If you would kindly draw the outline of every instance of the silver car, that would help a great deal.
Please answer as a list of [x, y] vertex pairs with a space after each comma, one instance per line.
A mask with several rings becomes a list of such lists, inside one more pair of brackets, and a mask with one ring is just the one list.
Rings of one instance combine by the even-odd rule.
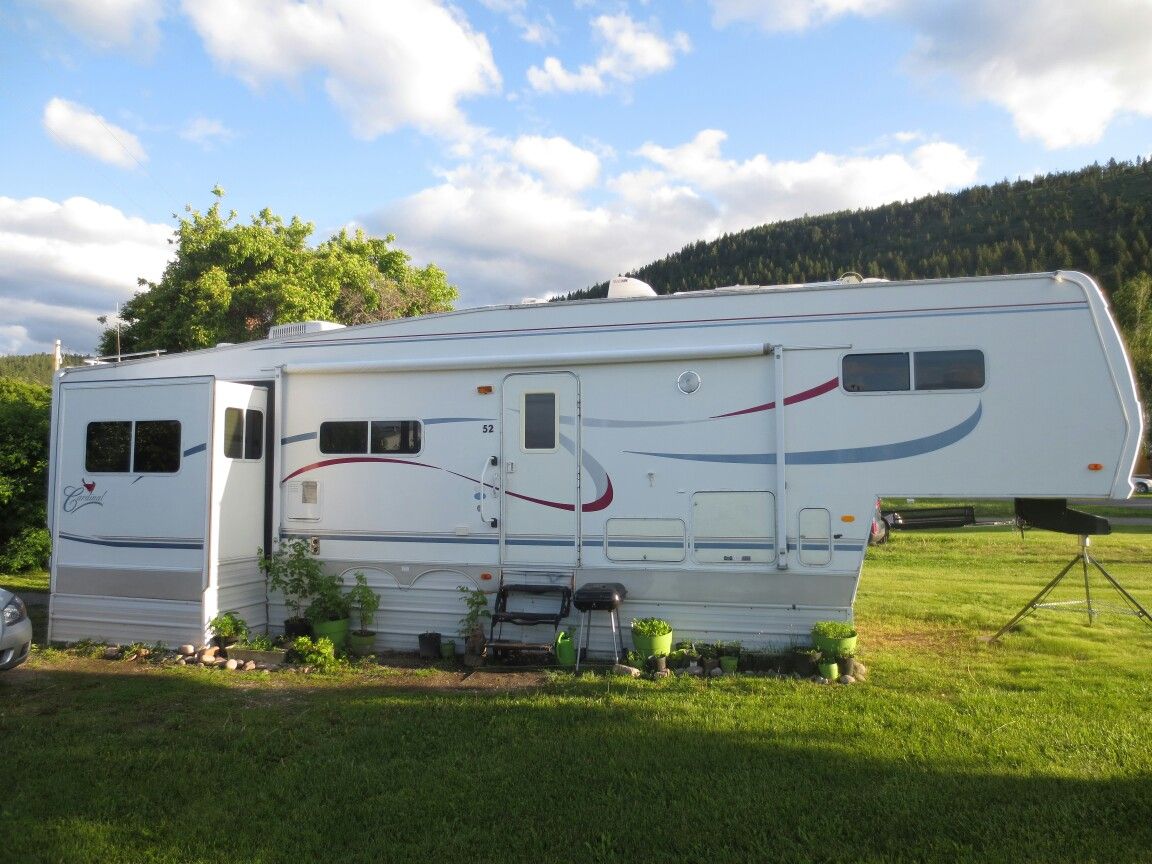
[[29, 655], [32, 638], [32, 627], [25, 605], [21, 599], [5, 589], [0, 589], [0, 670], [10, 669], [24, 662]]

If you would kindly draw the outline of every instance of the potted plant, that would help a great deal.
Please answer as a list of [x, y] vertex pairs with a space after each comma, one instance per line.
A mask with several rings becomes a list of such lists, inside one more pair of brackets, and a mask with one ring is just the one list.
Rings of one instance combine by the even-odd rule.
[[835, 660], [828, 656], [822, 654], [816, 663], [820, 677], [830, 680], [836, 680], [839, 676], [838, 664]]
[[212, 641], [217, 647], [226, 649], [247, 637], [248, 633], [247, 623], [234, 611], [230, 610], [217, 615], [209, 622], [208, 627], [213, 633]]
[[483, 654], [486, 643], [485, 628], [483, 622], [491, 618], [491, 613], [488, 607], [488, 596], [478, 588], [460, 584], [457, 589], [463, 596], [466, 608], [465, 614], [459, 621], [459, 634], [464, 641], [466, 663], [476, 663]]
[[719, 657], [716, 645], [712, 643], [699, 643], [698, 648], [699, 656], [702, 669], [705, 675], [709, 674], [712, 670], [719, 667]]
[[343, 579], [338, 575], [321, 573], [314, 583], [312, 601], [307, 609], [306, 614], [317, 640], [323, 637], [330, 639], [337, 650], [344, 650], [350, 623], [351, 605], [349, 597], [342, 592]]
[[266, 578], [268, 590], [281, 592], [290, 614], [284, 623], [285, 636], [312, 636], [312, 626], [304, 614], [304, 608], [314, 594], [316, 585], [324, 575], [321, 562], [311, 554], [309, 544], [303, 538], [280, 544], [273, 554], [267, 555], [262, 548], [258, 550], [259, 565]]
[[731, 642], [719, 642], [716, 646], [719, 657], [720, 665], [725, 674], [732, 674], [736, 672], [738, 667], [742, 644], [736, 640]]
[[651, 656], [662, 655], [666, 656], [672, 650], [673, 629], [670, 623], [664, 619], [654, 618], [632, 619], [631, 626], [631, 633], [633, 645], [638, 654], [645, 660]]
[[286, 663], [287, 649], [278, 645], [274, 638], [265, 634], [256, 634], [249, 632], [246, 638], [228, 648], [226, 652], [229, 659], [234, 659], [240, 661], [250, 661], [268, 666], [277, 666]]
[[829, 620], [816, 622], [813, 626], [811, 632], [813, 646], [828, 657], [833, 658], [854, 652], [856, 648], [857, 632], [851, 623], [841, 621]]
[[375, 646], [376, 632], [372, 629], [375, 614], [380, 604], [380, 597], [368, 586], [365, 574], [358, 571], [354, 574], [355, 584], [348, 593], [348, 599], [360, 628], [349, 632], [347, 642], [348, 652], [355, 656], [366, 656], [372, 653]]

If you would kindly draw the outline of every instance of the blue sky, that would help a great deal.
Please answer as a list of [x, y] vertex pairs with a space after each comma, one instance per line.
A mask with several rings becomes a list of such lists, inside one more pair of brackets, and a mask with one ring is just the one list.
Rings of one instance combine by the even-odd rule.
[[225, 205], [245, 220], [264, 207], [315, 223], [315, 243], [346, 226], [392, 235], [418, 266], [434, 261], [460, 290], [459, 308], [563, 294], [663, 257], [694, 241], [796, 216], [863, 207], [1152, 152], [1152, 0], [939, 0], [665, 0], [658, 2], [471, 0], [6, 0], [0, 7], [0, 317], [0, 354], [44, 351], [59, 337], [68, 350], [91, 351], [99, 335], [98, 315], [111, 313], [137, 290], [136, 278], [158, 279], [169, 255], [175, 213], [210, 207], [214, 185], [226, 190]]

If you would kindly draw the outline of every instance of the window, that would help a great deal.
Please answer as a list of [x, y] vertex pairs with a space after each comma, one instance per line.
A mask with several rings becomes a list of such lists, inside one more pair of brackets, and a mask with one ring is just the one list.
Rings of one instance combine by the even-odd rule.
[[973, 349], [903, 352], [890, 352], [846, 355], [842, 361], [842, 382], [844, 389], [850, 392], [886, 392], [958, 390], [977, 390], [985, 385], [985, 364], [983, 352]]
[[87, 428], [85, 462], [86, 470], [93, 473], [174, 473], [179, 470], [181, 455], [181, 423], [175, 420], [151, 420], [147, 421], [100, 421], [89, 423]]
[[321, 424], [319, 440], [321, 453], [330, 454], [362, 454], [370, 452], [376, 454], [414, 454], [420, 452], [422, 445], [422, 427], [420, 421], [410, 420], [395, 421], [328, 421]]
[[229, 458], [238, 459], [257, 460], [262, 459], [264, 418], [261, 410], [244, 410], [237, 408], [226, 408], [224, 420], [224, 455]]
[[905, 391], [909, 390], [909, 354], [903, 352], [847, 355], [843, 358], [842, 371], [843, 388], [851, 392], [872, 392]]
[[523, 412], [522, 449], [526, 451], [533, 450], [555, 450], [557, 446], [557, 432], [556, 393], [525, 393], [523, 397]]

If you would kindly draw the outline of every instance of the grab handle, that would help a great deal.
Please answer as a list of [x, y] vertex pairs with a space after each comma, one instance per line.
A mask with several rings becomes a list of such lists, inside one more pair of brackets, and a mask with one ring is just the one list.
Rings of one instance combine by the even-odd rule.
[[[477, 508], [479, 512], [481, 520], [490, 527], [494, 528], [498, 527], [498, 519], [495, 517], [488, 517], [485, 512], [485, 503], [487, 499], [487, 490], [490, 484], [486, 483], [486, 479], [490, 468], [495, 468], [498, 464], [498, 456], [491, 456], [486, 460], [480, 476], [480, 502]], [[492, 487], [494, 491], [496, 487]]]

